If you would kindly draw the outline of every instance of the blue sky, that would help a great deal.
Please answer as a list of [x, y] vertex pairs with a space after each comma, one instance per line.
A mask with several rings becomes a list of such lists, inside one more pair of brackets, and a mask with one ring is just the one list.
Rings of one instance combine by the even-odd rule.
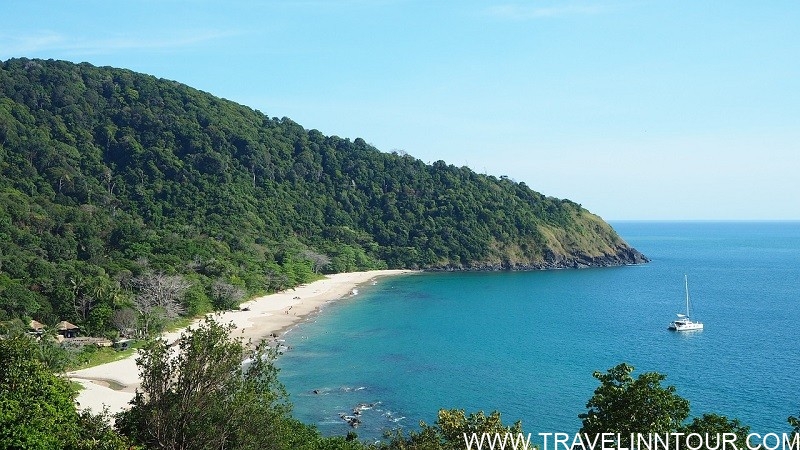
[[383, 151], [401, 150], [428, 163], [439, 160], [496, 176], [505, 175], [549, 196], [572, 199], [605, 219], [800, 220], [800, 3], [793, 1], [486, 1], [386, 0], [212, 1], [4, 0], [0, 5], [0, 60], [16, 57], [49, 58], [121, 67], [178, 81], [278, 117], [289, 117], [309, 129], [353, 139], [360, 137]]

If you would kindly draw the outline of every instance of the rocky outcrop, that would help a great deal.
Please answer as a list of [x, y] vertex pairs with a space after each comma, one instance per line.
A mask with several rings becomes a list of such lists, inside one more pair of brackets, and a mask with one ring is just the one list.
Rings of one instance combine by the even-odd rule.
[[478, 263], [470, 265], [447, 265], [430, 267], [425, 270], [432, 271], [496, 271], [509, 270], [514, 271], [537, 270], [570, 269], [609, 267], [644, 264], [651, 261], [635, 248], [625, 245], [619, 248], [617, 253], [593, 256], [583, 252], [568, 255], [558, 254], [548, 250], [542, 261], [520, 262], [512, 262]]

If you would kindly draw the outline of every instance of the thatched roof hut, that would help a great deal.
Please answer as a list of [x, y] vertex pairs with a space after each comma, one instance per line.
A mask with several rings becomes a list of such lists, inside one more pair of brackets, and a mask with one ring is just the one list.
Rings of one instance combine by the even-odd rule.
[[71, 330], [75, 330], [79, 329], [79, 327], [67, 321], [62, 321], [58, 323], [57, 328], [60, 331]]
[[45, 325], [35, 320], [31, 320], [29, 324], [30, 331], [34, 332], [35, 333], [42, 333], [46, 327]]
[[66, 338], [72, 338], [77, 337], [78, 333], [80, 329], [79, 327], [67, 321], [62, 321], [58, 323], [57, 328], [58, 333]]

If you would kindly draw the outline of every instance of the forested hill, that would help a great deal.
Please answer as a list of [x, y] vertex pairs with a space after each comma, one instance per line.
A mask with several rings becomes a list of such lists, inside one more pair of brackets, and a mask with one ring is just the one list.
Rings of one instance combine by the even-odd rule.
[[336, 272], [375, 268], [482, 269], [508, 268], [517, 269], [614, 265], [644, 262], [644, 256], [628, 246], [606, 223], [574, 202], [547, 197], [507, 178], [483, 175], [439, 161], [429, 165], [408, 155], [382, 152], [359, 139], [350, 140], [306, 129], [287, 118], [278, 119], [175, 82], [120, 69], [48, 60], [13, 59], [1, 63], [0, 73], [0, 315], [80, 319], [71, 308], [79, 297], [119, 290], [120, 283], [144, 272], [182, 274], [193, 281], [189, 296], [201, 304], [212, 297], [212, 284], [220, 280], [251, 293], [273, 290], [304, 281], [315, 271]]

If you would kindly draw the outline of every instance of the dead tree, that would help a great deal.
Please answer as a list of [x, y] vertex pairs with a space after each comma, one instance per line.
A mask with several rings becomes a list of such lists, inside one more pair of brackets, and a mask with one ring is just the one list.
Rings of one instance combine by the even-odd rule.
[[148, 336], [152, 331], [153, 327], [159, 325], [165, 319], [172, 319], [177, 317], [185, 311], [181, 301], [184, 294], [192, 284], [179, 275], [166, 275], [158, 273], [147, 273], [133, 279], [132, 283], [136, 291], [133, 301], [134, 309], [140, 314], [140, 330], [144, 336]]

